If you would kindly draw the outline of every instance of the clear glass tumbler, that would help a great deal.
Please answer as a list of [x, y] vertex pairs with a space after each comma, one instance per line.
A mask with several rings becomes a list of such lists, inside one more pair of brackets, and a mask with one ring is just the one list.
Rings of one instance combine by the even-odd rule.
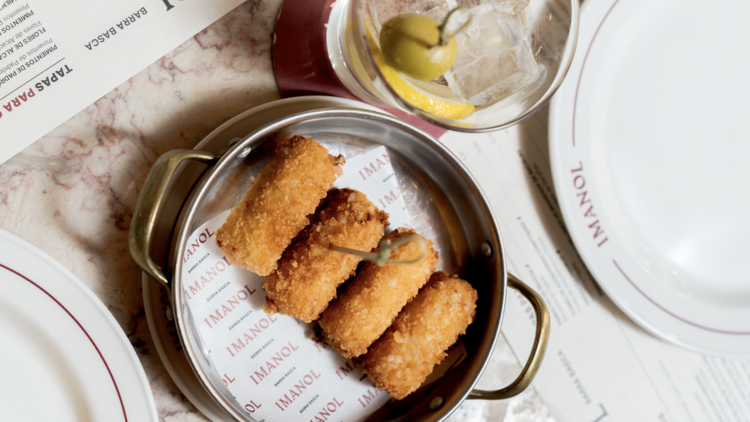
[[[574, 55], [578, 32], [579, 0], [337, 0], [333, 7], [327, 28], [327, 49], [334, 71], [345, 87], [361, 100], [379, 107], [397, 107], [445, 129], [469, 132], [484, 132], [502, 129], [521, 121], [545, 105], [563, 81]], [[438, 22], [443, 22], [448, 12], [460, 8], [448, 22], [448, 27], [465, 26], [454, 35], [458, 45], [458, 55], [452, 67], [442, 75], [430, 81], [419, 80], [397, 71], [385, 57], [380, 48], [379, 38], [382, 25], [393, 17], [405, 14], [425, 15]]]

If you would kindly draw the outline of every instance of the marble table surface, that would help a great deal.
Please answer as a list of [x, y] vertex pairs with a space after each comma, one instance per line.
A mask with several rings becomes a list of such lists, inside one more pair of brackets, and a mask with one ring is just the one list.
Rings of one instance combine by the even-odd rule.
[[[242, 111], [279, 98], [271, 57], [273, 24], [282, 0], [249, 0], [130, 79], [0, 166], [0, 228], [16, 235], [39, 247], [73, 272], [103, 301], [127, 335], [144, 368], [154, 396], [160, 420], [174, 422], [207, 420], [183, 395], [170, 378], [155, 349], [146, 321], [141, 286], [141, 271], [131, 258], [128, 248], [128, 232], [134, 208], [144, 181], [153, 163], [162, 153], [177, 148], [191, 148], [216, 127]], [[536, 395], [530, 392], [516, 399], [498, 403], [466, 402], [450, 419], [464, 421], [500, 420], [513, 421], [547, 420]], [[504, 344], [493, 356], [491, 367], [497, 368], [479, 382], [489, 388], [510, 381], [519, 369], [508, 347]], [[533, 414], [543, 417], [524, 418]]]

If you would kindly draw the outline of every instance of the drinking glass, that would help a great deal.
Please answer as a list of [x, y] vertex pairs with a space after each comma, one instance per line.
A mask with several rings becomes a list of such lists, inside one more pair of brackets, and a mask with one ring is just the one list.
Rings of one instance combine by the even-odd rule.
[[[336, 74], [344, 86], [361, 100], [379, 107], [397, 107], [445, 129], [468, 132], [484, 132], [502, 129], [524, 120], [546, 104], [562, 82], [573, 59], [577, 40], [579, 8], [578, 0], [337, 0], [333, 6], [327, 27], [326, 40], [329, 58]], [[458, 43], [458, 56], [451, 69], [432, 81], [417, 80], [396, 70], [388, 64], [379, 46], [380, 27], [389, 19], [400, 14], [422, 14], [442, 23], [449, 11], [461, 7], [456, 19], [468, 24], [454, 35]]]

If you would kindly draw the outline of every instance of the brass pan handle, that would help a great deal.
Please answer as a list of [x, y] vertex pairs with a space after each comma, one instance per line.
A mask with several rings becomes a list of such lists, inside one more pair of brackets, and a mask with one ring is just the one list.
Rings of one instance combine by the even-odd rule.
[[161, 284], [169, 291], [169, 281], [161, 268], [153, 262], [149, 254], [153, 229], [160, 206], [168, 184], [177, 167], [185, 160], [196, 160], [211, 163], [217, 161], [221, 156], [210, 152], [178, 149], [167, 152], [160, 156], [156, 161], [150, 171], [145, 182], [134, 212], [129, 233], [129, 246], [132, 257], [142, 270]]
[[542, 298], [533, 290], [513, 275], [508, 272], [508, 286], [519, 291], [525, 297], [530, 301], [537, 317], [536, 333], [534, 343], [528, 361], [518, 377], [509, 385], [499, 390], [492, 391], [476, 390], [472, 390], [467, 398], [472, 399], [497, 400], [510, 398], [517, 395], [525, 390], [534, 378], [542, 362], [548, 342], [550, 326], [549, 314], [546, 306]]

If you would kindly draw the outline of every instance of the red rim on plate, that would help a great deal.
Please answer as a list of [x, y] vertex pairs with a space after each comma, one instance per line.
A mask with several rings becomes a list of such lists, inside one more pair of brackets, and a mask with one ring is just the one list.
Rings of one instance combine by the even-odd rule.
[[[648, 272], [629, 251], [630, 242], [637, 242], [622, 225], [622, 221], [614, 218], [612, 205], [613, 185], [608, 181], [608, 161], [601, 160], [604, 149], [612, 146], [604, 140], [602, 126], [607, 124], [596, 111], [599, 96], [593, 99], [592, 92], [605, 93], [606, 83], [623, 82], [619, 79], [608, 79], [608, 70], [621, 45], [611, 45], [614, 36], [626, 37], [646, 30], [631, 21], [636, 6], [617, 0], [602, 3], [585, 3], [579, 49], [583, 54], [575, 59], [571, 69], [572, 76], [564, 84], [552, 103], [550, 118], [550, 148], [555, 186], [562, 211], [573, 239], [583, 259], [601, 286], [621, 309], [643, 327], [660, 337], [684, 347], [701, 352], [729, 356], [746, 356], [750, 353], [749, 330], [733, 315], [748, 311], [738, 308], [731, 310], [729, 306], [705, 305], [707, 309], [715, 306], [716, 312], [693, 311], [689, 304], [700, 302], [704, 298], [682, 294], [679, 286], [670, 285], [655, 272]], [[726, 312], [726, 316], [708, 320], [718, 312]], [[732, 325], [721, 327], [722, 320]]]

